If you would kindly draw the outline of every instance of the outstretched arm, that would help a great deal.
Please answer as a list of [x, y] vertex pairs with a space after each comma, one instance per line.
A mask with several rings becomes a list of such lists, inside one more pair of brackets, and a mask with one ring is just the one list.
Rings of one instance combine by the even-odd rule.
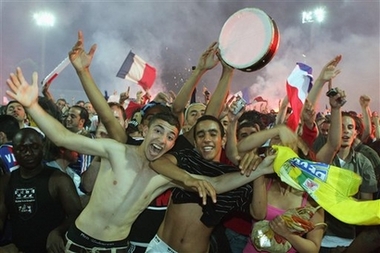
[[38, 126], [46, 135], [50, 139], [58, 146], [63, 147], [70, 150], [74, 150], [80, 153], [85, 153], [91, 155], [98, 155], [104, 157], [109, 157], [104, 147], [100, 142], [90, 138], [70, 132], [64, 126], [45, 111], [38, 103], [38, 83], [37, 85], [38, 76], [36, 72], [33, 73], [32, 80], [32, 85], [29, 85], [26, 81], [20, 68], [17, 68], [16, 73], [17, 74], [11, 73], [9, 79], [7, 79], [7, 84], [11, 90], [7, 90], [6, 92], [8, 96], [22, 104], [27, 111], [36, 122]]
[[168, 154], [166, 154], [150, 164], [151, 168], [157, 172], [165, 176], [173, 179], [177, 181], [186, 182], [186, 180], [190, 179], [190, 176], [198, 178], [207, 180], [212, 183], [217, 193], [223, 193], [230, 190], [237, 188], [243, 185], [252, 181], [258, 177], [265, 174], [273, 173], [272, 163], [274, 162], [275, 155], [268, 156], [258, 167], [250, 176], [244, 176], [239, 173], [241, 172], [236, 172], [224, 174], [220, 176], [214, 177], [210, 177], [199, 175], [189, 174], [177, 166], [177, 162], [175, 156]]
[[82, 84], [84, 90], [86, 94], [93, 106], [95, 110], [98, 114], [101, 121], [104, 125], [110, 137], [122, 143], [125, 143], [127, 139], [127, 136], [124, 128], [123, 128], [115, 117], [106, 100], [94, 81], [89, 68], [93, 58], [96, 48], [96, 43], [91, 47], [89, 53], [84, 52], [84, 40], [83, 35], [80, 30], [78, 33], [78, 40], [71, 51], [69, 53], [69, 57], [72, 64], [75, 69], [80, 80]]
[[238, 143], [238, 148], [239, 152], [245, 152], [252, 149], [260, 146], [266, 142], [269, 139], [279, 136], [281, 140], [283, 146], [287, 146], [295, 150], [297, 149], [298, 139], [297, 135], [285, 125], [278, 125], [273, 128], [260, 131], [250, 135]]

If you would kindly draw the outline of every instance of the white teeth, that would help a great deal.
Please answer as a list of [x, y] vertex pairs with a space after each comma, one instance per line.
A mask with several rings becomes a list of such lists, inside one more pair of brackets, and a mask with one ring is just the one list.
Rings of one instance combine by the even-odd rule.
[[162, 150], [162, 147], [157, 145], [158, 144], [152, 144], [153, 147], [158, 150]]
[[211, 151], [212, 149], [212, 147], [204, 147], [204, 151]]

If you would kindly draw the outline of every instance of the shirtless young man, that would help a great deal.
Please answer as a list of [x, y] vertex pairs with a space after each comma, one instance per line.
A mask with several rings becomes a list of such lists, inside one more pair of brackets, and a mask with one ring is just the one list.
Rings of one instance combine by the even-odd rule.
[[[173, 181], [159, 174], [149, 168], [149, 162], [153, 161], [161, 156], [173, 146], [179, 131], [179, 124], [177, 119], [170, 114], [157, 114], [144, 129], [145, 138], [141, 146], [131, 146], [123, 144], [111, 139], [92, 139], [70, 132], [59, 122], [45, 112], [39, 105], [37, 101], [38, 95], [38, 78], [37, 73], [33, 73], [32, 86], [27, 83], [20, 68], [17, 68], [16, 74], [11, 73], [7, 83], [11, 90], [6, 92], [10, 97], [20, 102], [27, 110], [43, 132], [58, 146], [84, 153], [102, 157], [99, 173], [89, 203], [75, 221], [75, 225], [70, 228], [67, 234], [66, 252], [82, 252], [93, 249], [101, 250], [118, 249], [123, 252], [130, 247], [126, 239], [129, 233], [132, 224], [137, 217], [152, 200], [167, 189], [174, 186]], [[207, 181], [195, 180], [189, 177], [180, 185], [189, 187], [199, 192], [205, 203], [207, 194], [211, 195], [215, 202], [215, 190]]]

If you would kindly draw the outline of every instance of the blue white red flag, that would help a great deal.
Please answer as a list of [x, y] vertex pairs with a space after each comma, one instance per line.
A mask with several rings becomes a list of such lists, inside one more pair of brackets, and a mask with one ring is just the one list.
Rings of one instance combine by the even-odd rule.
[[121, 67], [116, 76], [120, 78], [129, 80], [138, 84], [146, 91], [150, 89], [155, 81], [156, 75], [156, 69], [148, 64], [142, 59], [131, 51], [130, 51], [127, 57], [123, 63]]
[[312, 82], [313, 78], [312, 73], [312, 68], [305, 64], [301, 63], [297, 63], [296, 66], [287, 79], [286, 83], [286, 87], [288, 99], [293, 112], [289, 117], [287, 123], [288, 127], [295, 131], [298, 126], [301, 114], [302, 108], [308, 94], [312, 87]]

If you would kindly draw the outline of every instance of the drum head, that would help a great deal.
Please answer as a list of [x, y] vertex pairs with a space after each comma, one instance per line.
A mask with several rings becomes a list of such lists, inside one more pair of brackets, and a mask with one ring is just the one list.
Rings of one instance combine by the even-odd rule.
[[254, 8], [246, 8], [234, 13], [225, 23], [221, 31], [219, 39], [219, 47], [223, 61], [232, 67], [244, 71], [249, 72], [257, 70], [265, 66], [273, 57], [279, 45], [279, 33], [275, 22], [264, 11]]

